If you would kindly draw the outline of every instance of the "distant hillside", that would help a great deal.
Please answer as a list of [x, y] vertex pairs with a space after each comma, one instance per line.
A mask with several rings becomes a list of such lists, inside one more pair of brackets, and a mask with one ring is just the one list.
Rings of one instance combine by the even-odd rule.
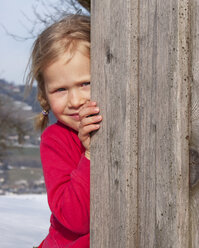
[[[32, 88], [29, 94], [25, 98], [25, 85], [16, 85], [12, 83], [7, 82], [5, 79], [0, 79], [0, 95], [4, 95], [9, 97], [10, 98], [14, 100], [12, 101], [18, 101], [23, 102], [32, 107], [32, 112], [37, 113], [41, 112], [41, 108], [38, 102], [37, 101], [37, 89], [34, 85]], [[56, 122], [56, 120], [52, 113], [51, 112], [49, 116], [50, 118], [50, 124]]]
[[17, 101], [24, 102], [32, 107], [33, 112], [37, 113], [41, 111], [41, 107], [40, 106], [36, 100], [36, 97], [37, 91], [36, 87], [33, 87], [30, 93], [26, 98], [24, 95], [25, 89], [25, 85], [20, 85], [18, 86], [11, 83], [9, 83], [5, 80], [4, 79], [0, 79], [0, 94], [2, 94], [11, 98], [15, 101]]
[[[40, 193], [45, 192], [45, 188], [42, 171], [39, 153], [40, 133], [33, 128], [34, 118], [37, 113], [41, 111], [40, 105], [36, 102], [36, 89], [34, 86], [29, 96], [25, 98], [24, 95], [25, 86], [21, 85], [17, 86], [2, 79], [0, 79], [0, 103], [1, 108], [0, 123], [1, 123], [0, 130], [0, 195], [7, 192], [18, 193]], [[11, 123], [16, 123], [15, 126], [9, 124]]]

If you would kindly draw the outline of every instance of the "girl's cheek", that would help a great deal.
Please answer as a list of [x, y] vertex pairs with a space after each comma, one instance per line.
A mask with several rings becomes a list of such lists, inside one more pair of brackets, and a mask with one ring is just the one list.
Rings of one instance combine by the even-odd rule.
[[86, 93], [86, 99], [89, 100], [91, 99], [91, 90], [89, 89]]
[[86, 90], [88, 91], [82, 91], [80, 94], [81, 99], [84, 99], [85, 101], [85, 103], [91, 99], [91, 95], [90, 91]]
[[63, 100], [62, 102], [61, 97], [60, 99], [58, 98], [51, 98], [50, 101], [50, 105], [53, 112], [59, 112], [62, 108], [63, 102], [62, 104]]

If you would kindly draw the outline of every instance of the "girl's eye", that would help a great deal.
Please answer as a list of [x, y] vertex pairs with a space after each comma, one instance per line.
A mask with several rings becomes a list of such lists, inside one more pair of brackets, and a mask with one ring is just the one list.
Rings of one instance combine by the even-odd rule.
[[85, 82], [80, 85], [84, 87], [85, 86], [91, 85], [90, 84], [90, 82]]
[[61, 92], [67, 90], [64, 88], [60, 88], [55, 91], [57, 92]]

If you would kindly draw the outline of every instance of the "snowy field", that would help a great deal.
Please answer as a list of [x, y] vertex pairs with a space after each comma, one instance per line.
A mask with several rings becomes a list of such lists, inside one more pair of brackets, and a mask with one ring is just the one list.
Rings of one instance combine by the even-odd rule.
[[31, 248], [38, 245], [44, 239], [48, 232], [49, 226], [50, 212], [48, 208], [47, 201], [47, 197], [44, 193], [44, 195], [10, 195], [0, 196], [0, 247], [5, 248]]

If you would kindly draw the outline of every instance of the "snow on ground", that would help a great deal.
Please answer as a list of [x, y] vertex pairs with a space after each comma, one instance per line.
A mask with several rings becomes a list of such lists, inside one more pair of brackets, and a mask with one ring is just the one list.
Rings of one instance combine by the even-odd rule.
[[0, 196], [0, 247], [5, 248], [31, 248], [34, 246], [38, 246], [48, 233], [49, 225], [50, 213], [47, 202], [47, 198], [46, 193], [42, 195], [8, 195]]

